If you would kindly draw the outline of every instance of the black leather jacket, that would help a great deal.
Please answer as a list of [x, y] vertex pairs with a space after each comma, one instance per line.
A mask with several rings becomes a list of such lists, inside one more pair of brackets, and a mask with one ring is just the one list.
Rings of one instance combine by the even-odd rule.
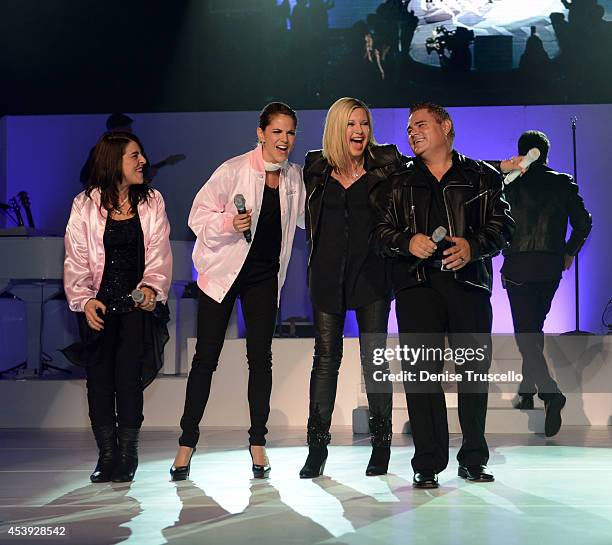
[[[310, 266], [311, 258], [316, 249], [319, 231], [319, 223], [322, 200], [326, 185], [330, 178], [332, 169], [320, 150], [308, 152], [305, 159], [304, 172], [304, 181], [306, 188], [306, 227], [309, 250], [308, 266]], [[365, 175], [371, 204], [374, 208], [375, 202], [376, 188], [395, 171], [403, 168], [402, 156], [394, 145], [379, 145], [370, 147], [365, 166], [366, 170]]]
[[[505, 187], [504, 194], [511, 207], [511, 211], [517, 227], [510, 247], [503, 251], [505, 256], [523, 252], [548, 252], [558, 254], [576, 255], [579, 251], [591, 231], [592, 223], [591, 215], [585, 208], [583, 200], [571, 176], [554, 171], [547, 166], [539, 163], [531, 166], [525, 174]], [[572, 228], [571, 237], [566, 241], [568, 218]]]
[[[449, 236], [467, 238], [472, 253], [470, 263], [453, 273], [458, 282], [492, 291], [492, 274], [491, 257], [497, 254], [509, 244], [515, 227], [509, 212], [510, 208], [502, 196], [502, 177], [496, 170], [485, 162], [473, 160], [454, 152], [454, 163], [462, 179], [448, 182], [442, 191], [449, 225]], [[391, 177], [388, 185], [377, 192], [377, 224], [374, 230], [374, 237], [380, 253], [393, 259], [392, 279], [395, 293], [406, 288], [426, 281], [426, 270], [420, 260], [408, 252], [409, 240], [417, 233], [429, 234], [438, 226], [430, 224], [429, 218], [432, 195], [430, 184], [412, 158], [407, 158], [405, 168]]]

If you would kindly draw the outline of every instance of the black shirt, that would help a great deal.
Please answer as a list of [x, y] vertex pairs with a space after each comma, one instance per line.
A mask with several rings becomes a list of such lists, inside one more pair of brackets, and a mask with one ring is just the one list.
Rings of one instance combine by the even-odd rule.
[[311, 260], [309, 283], [312, 304], [316, 309], [330, 313], [340, 313], [347, 309], [359, 308], [387, 296], [386, 270], [384, 260], [370, 251], [370, 233], [373, 226], [373, 219], [370, 207], [366, 174], [346, 189], [336, 180], [330, 177], [324, 189], [317, 246]]
[[282, 237], [280, 204], [278, 187], [274, 189], [265, 184], [261, 209], [257, 225], [257, 229], [246, 259], [240, 274], [241, 280], [246, 280], [252, 283], [267, 279], [278, 274]]
[[111, 313], [124, 313], [134, 310], [134, 302], [131, 297], [131, 293], [136, 287], [138, 283], [138, 270], [139, 240], [143, 237], [138, 235], [141, 226], [138, 214], [128, 220], [115, 220], [108, 216], [103, 237], [105, 252], [105, 266], [99, 291], [96, 297], [107, 306], [107, 311]]
[[[450, 168], [444, 175], [439, 182], [419, 157], [414, 160], [416, 164], [429, 183], [432, 196], [430, 204], [429, 219], [429, 233], [424, 233], [430, 236], [437, 227], [441, 226], [445, 228], [450, 236], [448, 217], [444, 201], [443, 191], [448, 182], [460, 180], [461, 176], [457, 168], [455, 160], [455, 154], [453, 154], [453, 162]], [[437, 243], [437, 249], [431, 257], [425, 261], [425, 266], [444, 259], [443, 251], [452, 246], [448, 241], [444, 240]], [[435, 268], [440, 268], [437, 264]]]

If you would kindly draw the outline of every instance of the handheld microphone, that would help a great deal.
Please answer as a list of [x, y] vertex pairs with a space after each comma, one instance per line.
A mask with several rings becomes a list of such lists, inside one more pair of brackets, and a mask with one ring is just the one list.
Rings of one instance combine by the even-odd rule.
[[[540, 157], [540, 150], [536, 148], [531, 148], [521, 161], [519, 164], [520, 167], [526, 169], [535, 161]], [[517, 169], [510, 171], [506, 176], [504, 180], [504, 184], [507, 185], [514, 181], [521, 173], [521, 169]]]
[[[246, 214], [246, 202], [244, 196], [241, 194], [236, 194], [234, 198], [234, 203], [239, 214]], [[252, 234], [250, 229], [243, 232], [244, 237], [247, 243], [251, 243], [252, 238]]]
[[[437, 244], [443, 240], [447, 234], [447, 230], [444, 226], [440, 226], [435, 229], [429, 239], [436, 244]], [[410, 267], [411, 270], [413, 270], [421, 263], [426, 259], [421, 258], [417, 258]]]
[[131, 293], [131, 297], [136, 304], [140, 304], [145, 300], [145, 296], [144, 292], [139, 289], [134, 289]]
[[447, 229], [442, 226], [438, 226], [433, 232], [430, 238], [433, 242], [437, 244], [438, 242], [442, 241], [447, 234]]

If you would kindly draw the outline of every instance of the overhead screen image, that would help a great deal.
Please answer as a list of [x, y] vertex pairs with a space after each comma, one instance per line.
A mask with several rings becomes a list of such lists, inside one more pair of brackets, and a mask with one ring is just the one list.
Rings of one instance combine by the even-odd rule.
[[[273, 84], [310, 106], [323, 106], [334, 96], [357, 93], [379, 106], [401, 105], [407, 100], [431, 99], [451, 105], [592, 102], [607, 102], [611, 97], [610, 57], [612, 28], [612, 2], [608, 0], [389, 0], [293, 0], [280, 2], [212, 2], [208, 9], [219, 18], [221, 25], [239, 25], [244, 17], [262, 18], [263, 27], [276, 28], [275, 39], [262, 37], [264, 47], [257, 52], [258, 58], [266, 58], [280, 79]], [[240, 35], [236, 33], [237, 40], [230, 48], [240, 48]], [[292, 77], [281, 77], [288, 72]]]
[[[123, 111], [253, 111], [272, 100], [282, 100], [299, 109], [326, 109], [340, 96], [358, 96], [374, 107], [400, 107], [426, 100], [452, 106], [569, 104], [612, 103], [612, 0], [188, 0], [146, 3], [146, 9], [114, 0], [92, 6], [90, 11], [73, 10], [68, 0], [40, 4], [32, 0], [6, 3], [7, 19], [11, 21], [0, 35], [7, 85], [0, 90], [0, 110], [9, 113], [65, 113]], [[108, 41], [108, 30], [118, 26], [111, 4], [122, 12], [121, 40]], [[42, 46], [34, 51], [29, 37], [35, 35]], [[35, 74], [40, 85], [32, 85], [31, 74]], [[30, 16], [33, 9], [40, 15], [34, 19]]]

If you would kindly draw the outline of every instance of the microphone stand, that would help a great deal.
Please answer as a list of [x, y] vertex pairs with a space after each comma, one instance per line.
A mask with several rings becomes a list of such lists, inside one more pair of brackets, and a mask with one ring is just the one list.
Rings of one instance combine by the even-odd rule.
[[[561, 335], [594, 335], [590, 332], [580, 330], [580, 314], [579, 279], [579, 251], [575, 256], [574, 260], [575, 274], [575, 329], [564, 333]], [[571, 119], [573, 153], [573, 166], [574, 182], [577, 183], [577, 156], [576, 129], [577, 119], [574, 115]]]

